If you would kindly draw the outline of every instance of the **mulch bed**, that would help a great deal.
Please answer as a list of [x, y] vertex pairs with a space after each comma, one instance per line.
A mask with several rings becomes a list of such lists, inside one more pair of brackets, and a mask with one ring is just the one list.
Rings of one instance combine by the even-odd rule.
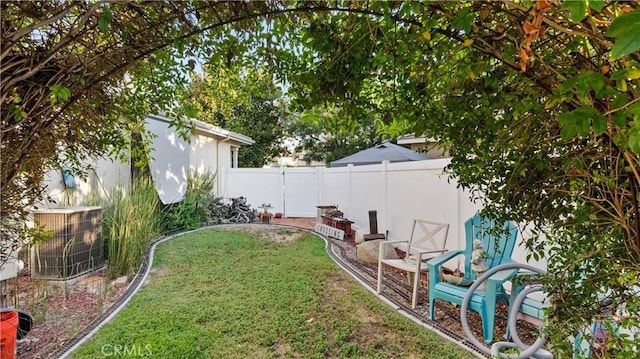
[[87, 277], [74, 283], [63, 283], [53, 284], [45, 279], [33, 278], [28, 275], [29, 271], [27, 267], [17, 278], [9, 280], [13, 288], [11, 295], [17, 302], [17, 307], [30, 313], [34, 317], [35, 322], [30, 332], [22, 339], [17, 341], [17, 359], [32, 359], [49, 358], [72, 337], [88, 325], [97, 317], [109, 309], [110, 305], [118, 299], [124, 291], [124, 287], [115, 287], [107, 284], [103, 270], [98, 270]]

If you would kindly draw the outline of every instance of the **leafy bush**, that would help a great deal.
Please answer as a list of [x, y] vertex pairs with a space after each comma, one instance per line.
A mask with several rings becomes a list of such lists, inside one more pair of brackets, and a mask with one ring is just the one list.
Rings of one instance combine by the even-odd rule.
[[210, 207], [214, 201], [214, 187], [215, 175], [210, 172], [200, 173], [193, 171], [189, 173], [187, 181], [187, 192], [183, 200], [177, 203], [165, 206], [164, 211], [164, 219], [165, 227], [163, 228], [165, 232], [173, 232], [183, 230], [189, 230], [198, 228], [205, 224], [210, 223], [211, 212]]

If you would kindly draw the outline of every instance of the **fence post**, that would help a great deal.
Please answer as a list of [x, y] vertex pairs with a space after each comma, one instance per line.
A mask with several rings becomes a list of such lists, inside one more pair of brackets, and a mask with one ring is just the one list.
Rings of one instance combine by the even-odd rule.
[[383, 234], [389, 229], [388, 226], [389, 220], [388, 199], [389, 187], [388, 182], [388, 167], [389, 161], [382, 161], [382, 169], [381, 173], [382, 177], [383, 193], [383, 211], [382, 221], [383, 219], [382, 227], [384, 230]]
[[317, 201], [316, 206], [322, 205], [323, 201], [323, 196], [324, 176], [324, 172], [323, 167], [316, 167], [317, 185]]
[[286, 219], [288, 217], [288, 213], [286, 201], [286, 166], [281, 166], [279, 169], [280, 174], [279, 179], [280, 187], [280, 191], [279, 195], [280, 195], [279, 201], [280, 201], [282, 207], [283, 215]]
[[223, 167], [219, 168], [219, 178], [216, 179], [217, 185], [217, 196], [225, 198], [226, 184], [225, 186], [227, 175], [227, 169], [226, 167]]
[[349, 217], [353, 217], [353, 213], [351, 213], [352, 204], [353, 200], [352, 198], [353, 194], [352, 187], [352, 181], [353, 183], [352, 174], [353, 164], [348, 164], [347, 167], [348, 185], [347, 206], [346, 211], [344, 211], [344, 212], [348, 219]]

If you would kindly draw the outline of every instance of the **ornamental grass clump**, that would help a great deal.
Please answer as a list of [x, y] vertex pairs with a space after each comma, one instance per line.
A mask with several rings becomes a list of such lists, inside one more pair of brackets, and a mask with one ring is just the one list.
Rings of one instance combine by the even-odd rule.
[[112, 276], [133, 275], [140, 265], [142, 258], [150, 243], [160, 235], [162, 215], [159, 209], [159, 201], [153, 181], [146, 177], [134, 181], [129, 192], [125, 193], [122, 189], [117, 189], [112, 192], [110, 203], [105, 206], [103, 217], [103, 236], [106, 246], [106, 256], [108, 260], [108, 268]]

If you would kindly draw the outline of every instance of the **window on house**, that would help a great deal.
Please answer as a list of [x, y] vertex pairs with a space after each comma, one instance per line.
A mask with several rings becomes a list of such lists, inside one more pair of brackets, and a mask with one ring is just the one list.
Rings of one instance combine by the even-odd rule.
[[231, 147], [231, 168], [238, 168], [238, 148], [236, 147]]

